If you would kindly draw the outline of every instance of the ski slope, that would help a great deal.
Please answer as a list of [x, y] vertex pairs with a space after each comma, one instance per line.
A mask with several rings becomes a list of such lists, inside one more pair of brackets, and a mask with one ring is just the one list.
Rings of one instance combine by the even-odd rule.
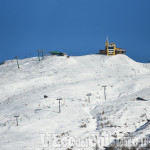
[[[85, 56], [71, 57], [70, 58], [55, 56], [47, 56], [40, 62], [36, 57], [19, 60], [20, 69], [17, 68], [16, 60], [12, 60], [6, 61], [4, 65], [0, 65], [0, 150], [49, 150], [57, 149], [64, 150], [68, 148], [78, 150], [82, 149], [93, 150], [96, 144], [102, 149], [114, 142], [115, 139], [119, 140], [123, 137], [130, 136], [133, 138], [142, 138], [150, 135], [150, 125], [145, 125], [150, 117], [150, 74], [149, 63], [145, 68], [145, 64], [139, 63], [134, 61], [125, 55], [108, 56], [98, 55], [89, 55]], [[59, 104], [57, 98], [62, 98], [61, 103], [61, 113], [58, 112]], [[103, 142], [99, 142], [97, 139], [103, 137], [107, 137]], [[106, 101], [104, 98], [104, 84], [106, 87]], [[140, 97], [145, 99], [148, 101], [140, 101], [135, 98]], [[19, 115], [18, 120], [18, 126], [16, 126], [16, 120], [15, 115]], [[87, 96], [88, 93], [91, 93], [90, 102]], [[44, 99], [44, 95], [49, 96]]]

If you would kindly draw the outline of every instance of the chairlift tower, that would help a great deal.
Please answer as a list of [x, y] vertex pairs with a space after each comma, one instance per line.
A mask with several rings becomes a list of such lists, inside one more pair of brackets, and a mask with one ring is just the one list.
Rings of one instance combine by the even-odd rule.
[[106, 101], [106, 91], [105, 91], [107, 86], [102, 86], [104, 89], [104, 97]]
[[44, 52], [47, 51], [43, 49], [41, 50], [37, 50], [38, 54], [38, 58], [40, 62], [40, 58], [41, 56], [43, 61], [44, 57]]
[[61, 113], [60, 102], [62, 99], [63, 98], [57, 98], [57, 99], [59, 102], [59, 113]]
[[18, 119], [19, 115], [15, 115], [14, 117], [16, 118], [16, 126], [18, 126]]
[[85, 95], [88, 96], [88, 101], [90, 104], [90, 96], [93, 96], [91, 95], [93, 94], [89, 93]]

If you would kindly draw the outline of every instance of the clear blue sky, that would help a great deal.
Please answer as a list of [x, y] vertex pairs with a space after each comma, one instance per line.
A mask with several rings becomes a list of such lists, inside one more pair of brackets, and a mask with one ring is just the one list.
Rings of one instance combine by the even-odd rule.
[[126, 48], [128, 56], [137, 61], [144, 62], [150, 60], [150, 0], [0, 0], [0, 61], [14, 58], [14, 56], [18, 56], [21, 58], [35, 56], [37, 56], [36, 49], [45, 49], [49, 51], [55, 50], [65, 52], [71, 55], [83, 55], [97, 53], [99, 49], [104, 49], [107, 34], [110, 42], [115, 42], [118, 47]]

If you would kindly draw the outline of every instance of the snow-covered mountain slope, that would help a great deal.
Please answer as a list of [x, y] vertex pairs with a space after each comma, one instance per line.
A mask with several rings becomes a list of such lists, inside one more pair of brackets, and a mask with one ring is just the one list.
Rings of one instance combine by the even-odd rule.
[[[149, 125], [146, 124], [148, 119], [150, 119], [150, 69], [144, 66], [144, 64], [136, 62], [124, 55], [109, 56], [97, 55], [86, 55], [88, 56], [72, 57], [68, 58], [64, 57], [48, 56], [42, 61], [38, 61], [38, 58], [31, 58], [20, 60], [19, 59], [20, 69], [17, 69], [16, 60], [6, 61], [4, 65], [0, 65], [0, 150], [6, 150], [11, 149], [17, 150], [24, 149], [28, 150], [33, 149], [43, 150], [52, 149], [65, 149], [72, 147], [71, 149], [94, 149], [96, 143], [102, 148], [113, 142], [115, 138], [120, 139], [130, 132], [133, 137], [144, 137], [150, 134]], [[103, 143], [98, 142], [95, 137], [106, 136], [106, 133], [111, 138]], [[61, 103], [61, 113], [58, 112], [58, 98], [62, 98]], [[104, 84], [106, 87], [106, 101], [104, 98]], [[16, 126], [16, 120], [15, 115], [19, 115], [18, 120], [18, 126]], [[68, 136], [67, 144], [63, 144], [62, 139], [64, 140]], [[58, 143], [57, 144], [52, 143], [52, 139], [56, 139]], [[87, 96], [88, 93], [91, 93], [90, 102]], [[145, 99], [146, 101], [135, 99], [138, 97]], [[44, 99], [44, 95], [49, 96]], [[62, 145], [58, 145], [60, 141]], [[73, 138], [72, 142], [69, 141]]]

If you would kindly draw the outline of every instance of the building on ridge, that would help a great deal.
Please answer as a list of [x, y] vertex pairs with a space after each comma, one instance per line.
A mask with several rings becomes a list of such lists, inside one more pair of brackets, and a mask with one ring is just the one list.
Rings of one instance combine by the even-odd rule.
[[122, 54], [126, 53], [126, 50], [124, 50], [121, 48], [117, 48], [115, 44], [116, 43], [109, 43], [108, 38], [105, 44], [105, 49], [103, 50], [99, 50], [99, 54], [112, 55]]

